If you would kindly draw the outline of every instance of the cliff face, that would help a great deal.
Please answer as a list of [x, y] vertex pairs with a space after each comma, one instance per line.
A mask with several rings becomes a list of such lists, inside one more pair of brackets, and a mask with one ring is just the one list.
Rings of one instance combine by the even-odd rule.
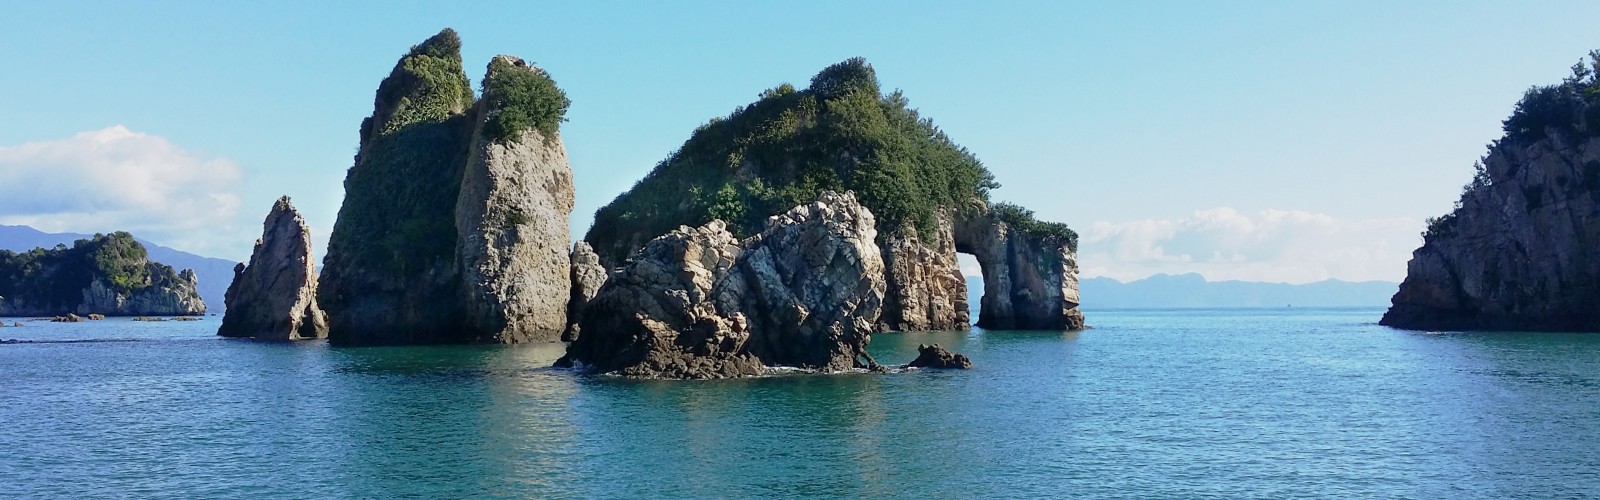
[[329, 317], [329, 341], [343, 345], [382, 345], [486, 342], [503, 343], [555, 340], [564, 326], [569, 284], [567, 219], [573, 203], [571, 172], [557, 127], [569, 102], [545, 72], [511, 56], [498, 56], [491, 61], [483, 86], [483, 99], [475, 102], [462, 67], [459, 38], [449, 29], [413, 48], [379, 86], [373, 115], [362, 123], [360, 150], [346, 180], [346, 197], [333, 231], [319, 287], [319, 302]]
[[1014, 216], [1009, 216], [1005, 210], [1019, 210], [1014, 207], [980, 207], [961, 217], [955, 232], [957, 250], [974, 255], [981, 265], [985, 286], [977, 326], [987, 329], [1059, 330], [1075, 330], [1084, 328], [1084, 318], [1079, 306], [1076, 254], [1072, 239], [1042, 231], [1031, 231]]
[[[873, 326], [878, 331], [965, 330], [970, 324], [965, 285], [956, 256], [963, 237], [955, 233], [973, 206], [987, 211], [990, 189], [999, 186], [981, 162], [914, 110], [900, 92], [882, 94], [873, 68], [857, 58], [825, 68], [802, 90], [786, 83], [762, 93], [760, 100], [698, 128], [684, 144], [629, 191], [599, 210], [586, 238], [607, 267], [615, 267], [652, 238], [680, 225], [697, 226], [717, 218], [736, 236], [759, 233], [767, 217], [808, 202], [824, 191], [853, 191], [877, 218], [879, 251], [885, 263], [886, 296], [882, 315]], [[1075, 234], [1064, 225], [1034, 221], [1031, 212], [1015, 211], [1022, 215], [1004, 234], [1031, 233], [1063, 244], [1031, 244], [1006, 235], [991, 258], [981, 259], [988, 274], [1020, 280], [995, 304], [1029, 303], [1028, 318], [1077, 314], [1078, 320], [997, 320], [992, 324], [1047, 328], [1081, 327], [1081, 314], [1061, 312], [1076, 308]], [[1013, 249], [1032, 258], [1047, 254], [1065, 257], [1066, 264], [1016, 265], [1007, 260]], [[1011, 312], [994, 312], [996, 318], [1011, 318]], [[1039, 272], [1037, 277], [1021, 276], [1026, 272]]]
[[1380, 323], [1401, 328], [1435, 330], [1488, 330], [1600, 331], [1600, 248], [1600, 149], [1600, 89], [1589, 76], [1577, 75], [1562, 85], [1532, 89], [1506, 124], [1506, 136], [1490, 146], [1473, 181], [1467, 185], [1455, 211], [1431, 222], [1422, 246], [1413, 253], [1407, 276]]
[[227, 337], [250, 337], [258, 339], [283, 341], [321, 338], [327, 335], [326, 314], [316, 305], [316, 286], [317, 276], [310, 232], [302, 216], [292, 205], [287, 196], [276, 201], [263, 224], [263, 237], [257, 241], [248, 265], [241, 264], [235, 268], [235, 276], [226, 293], [227, 308], [217, 335]]
[[109, 316], [160, 315], [165, 316], [205, 314], [206, 306], [197, 293], [198, 278], [192, 270], [176, 271], [165, 265], [149, 261], [144, 247], [125, 231], [76, 241], [72, 248], [40, 249], [21, 254], [0, 250], [0, 316], [46, 316], [72, 312], [82, 315], [97, 314]]
[[792, 366], [831, 372], [876, 365], [864, 350], [883, 299], [883, 264], [875, 243], [876, 231], [873, 216], [851, 196], [824, 192], [817, 201], [771, 218], [765, 231], [740, 243], [719, 220], [697, 228], [682, 227], [649, 242], [606, 282], [584, 311], [580, 334], [558, 366], [580, 365], [595, 371], [650, 378], [719, 378], [759, 375], [769, 366]]

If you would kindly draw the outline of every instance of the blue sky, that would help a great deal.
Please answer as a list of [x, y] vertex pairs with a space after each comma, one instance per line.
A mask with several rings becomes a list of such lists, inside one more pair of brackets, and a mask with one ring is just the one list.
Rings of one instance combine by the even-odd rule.
[[342, 183], [377, 84], [407, 48], [448, 25], [462, 33], [468, 75], [476, 81], [492, 54], [509, 53], [534, 61], [551, 72], [573, 101], [562, 131], [575, 173], [579, 199], [572, 226], [581, 235], [594, 210], [631, 185], [702, 123], [753, 100], [761, 90], [783, 82], [805, 83], [821, 67], [856, 55], [868, 58], [886, 88], [901, 88], [921, 111], [984, 161], [1003, 185], [995, 197], [1033, 207], [1043, 218], [1067, 222], [1085, 236], [1080, 261], [1085, 275], [1136, 278], [1156, 272], [1201, 272], [1211, 278], [1305, 282], [1326, 278], [1399, 280], [1424, 218], [1447, 212], [1478, 158], [1526, 87], [1557, 82], [1580, 56], [1600, 45], [1600, 3], [1592, 2], [914, 2], [520, 2], [449, 5], [403, 2], [52, 2], [0, 4], [0, 41], [6, 60], [0, 86], [0, 186], [0, 222], [82, 232], [130, 229], [150, 239], [207, 255], [244, 260], [275, 197], [290, 194], [324, 241], [342, 200]]

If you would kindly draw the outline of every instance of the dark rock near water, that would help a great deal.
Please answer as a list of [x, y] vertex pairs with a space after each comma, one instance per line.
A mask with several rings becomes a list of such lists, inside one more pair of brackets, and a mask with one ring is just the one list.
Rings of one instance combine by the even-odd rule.
[[263, 223], [263, 236], [257, 240], [249, 263], [236, 266], [234, 279], [226, 294], [226, 310], [217, 334], [226, 337], [249, 337], [264, 340], [284, 341], [321, 338], [327, 335], [326, 315], [318, 308], [316, 301], [317, 274], [310, 231], [302, 216], [286, 196], [277, 200]]
[[736, 240], [719, 219], [698, 228], [682, 227], [649, 242], [607, 280], [583, 312], [580, 335], [557, 365], [582, 366], [598, 372], [648, 378], [723, 378], [763, 374], [766, 366], [788, 366], [833, 373], [858, 367], [878, 367], [864, 351], [883, 298], [882, 261], [874, 241], [876, 233], [874, 217], [849, 194], [824, 193], [814, 202], [771, 218], [765, 231], [743, 242]]
[[918, 357], [904, 367], [911, 368], [961, 369], [969, 369], [973, 366], [971, 361], [966, 355], [950, 352], [938, 344], [919, 345], [918, 349], [919, 353]]
[[511, 56], [498, 56], [491, 61], [483, 86], [483, 99], [476, 101], [462, 67], [459, 37], [447, 30], [413, 48], [378, 87], [373, 115], [362, 124], [360, 150], [345, 182], [346, 198], [331, 236], [317, 301], [328, 314], [330, 342], [341, 345], [383, 345], [461, 343], [512, 343], [557, 340], [567, 323], [570, 283], [568, 219], [573, 203], [572, 174], [557, 127], [568, 101], [545, 72]]
[[72, 323], [88, 321], [86, 319], [73, 313], [69, 313], [64, 316], [58, 316], [51, 319], [52, 322], [74, 322]]
[[587, 242], [579, 241], [574, 244], [570, 258], [571, 272], [571, 291], [567, 308], [568, 325], [562, 335], [561, 341], [571, 342], [577, 339], [581, 331], [580, 321], [588, 304], [597, 294], [607, 279], [607, 271], [601, 264], [598, 256]]
[[1410, 330], [1600, 331], [1600, 229], [1600, 88], [1592, 78], [1531, 90], [1505, 125], [1506, 136], [1491, 145], [1472, 181], [1465, 188], [1455, 211], [1431, 221], [1422, 246], [1413, 253], [1405, 279], [1380, 323]]

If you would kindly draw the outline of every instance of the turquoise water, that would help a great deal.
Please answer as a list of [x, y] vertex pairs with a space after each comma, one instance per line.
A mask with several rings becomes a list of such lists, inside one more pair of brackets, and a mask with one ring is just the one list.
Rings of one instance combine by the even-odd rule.
[[938, 342], [970, 355], [978, 367], [969, 371], [797, 376], [714, 382], [633, 381], [583, 376], [546, 368], [562, 351], [556, 346], [332, 349], [323, 344], [278, 345], [212, 338], [218, 318], [195, 323], [137, 323], [124, 320], [0, 329], [0, 338], [110, 342], [0, 344], [0, 496], [37, 498], [131, 496], [290, 498], [367, 497], [1046, 497], [1564, 497], [1600, 495], [1600, 335], [1490, 334], [1420, 334], [1375, 326], [1380, 309], [1089, 311], [1095, 329], [1079, 333], [981, 332], [877, 335], [870, 350], [883, 363], [909, 361], [918, 342]]

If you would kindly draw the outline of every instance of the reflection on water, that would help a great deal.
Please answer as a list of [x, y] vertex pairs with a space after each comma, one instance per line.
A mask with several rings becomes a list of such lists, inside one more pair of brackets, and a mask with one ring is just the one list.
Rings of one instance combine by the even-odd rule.
[[640, 381], [584, 376], [548, 367], [564, 349], [560, 345], [336, 349], [320, 343], [283, 345], [214, 339], [212, 325], [104, 323], [98, 327], [29, 325], [31, 338], [45, 340], [139, 339], [135, 342], [0, 344], [0, 446], [12, 453], [0, 465], [7, 496], [377, 497], [624, 497], [1101, 496], [1176, 497], [1252, 495], [1346, 497], [1579, 496], [1600, 491], [1600, 456], [1591, 452], [1600, 442], [1600, 335], [1416, 334], [1375, 326], [1379, 310], [1096, 311], [1093, 330], [1082, 332], [944, 332], [877, 335], [870, 350], [886, 366], [910, 361], [918, 344], [937, 343], [971, 356], [977, 367], [969, 371], [911, 370], [895, 374], [799, 375], [728, 381]]

